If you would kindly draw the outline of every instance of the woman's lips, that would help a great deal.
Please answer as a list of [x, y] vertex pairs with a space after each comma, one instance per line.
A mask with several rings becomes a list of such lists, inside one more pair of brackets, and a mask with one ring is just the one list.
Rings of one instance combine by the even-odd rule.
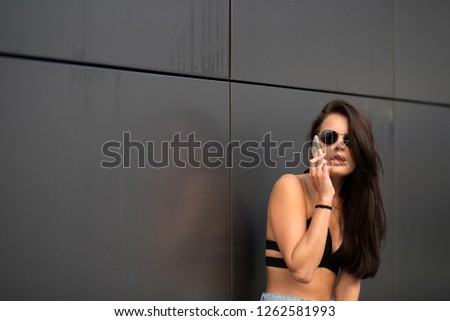
[[329, 159], [333, 164], [338, 165], [344, 165], [346, 164], [346, 160], [345, 157], [344, 157], [340, 155], [334, 155], [329, 158]]

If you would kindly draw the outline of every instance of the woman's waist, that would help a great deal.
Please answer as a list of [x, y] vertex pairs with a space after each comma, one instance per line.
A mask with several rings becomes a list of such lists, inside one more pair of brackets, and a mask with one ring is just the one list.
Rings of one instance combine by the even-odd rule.
[[336, 280], [336, 274], [325, 268], [317, 268], [310, 283], [302, 283], [295, 280], [287, 269], [283, 269], [268, 267], [267, 270], [267, 283], [266, 292], [271, 293], [277, 293], [295, 296], [313, 300], [331, 300]]

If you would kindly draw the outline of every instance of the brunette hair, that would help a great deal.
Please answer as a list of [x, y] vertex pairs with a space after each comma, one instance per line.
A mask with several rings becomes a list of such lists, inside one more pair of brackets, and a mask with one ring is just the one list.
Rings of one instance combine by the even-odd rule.
[[325, 118], [329, 115], [335, 113], [343, 115], [348, 119], [349, 141], [347, 145], [357, 167], [350, 175], [346, 176], [339, 194], [341, 201], [341, 226], [343, 226], [343, 244], [342, 248], [343, 260], [343, 269], [361, 279], [375, 276], [380, 266], [381, 244], [385, 237], [387, 228], [384, 208], [380, 192], [378, 174], [382, 167], [381, 159], [376, 151], [370, 122], [358, 108], [346, 100], [333, 100], [326, 104], [319, 115], [313, 123], [310, 134], [311, 141], [314, 135], [318, 134], [320, 126]]

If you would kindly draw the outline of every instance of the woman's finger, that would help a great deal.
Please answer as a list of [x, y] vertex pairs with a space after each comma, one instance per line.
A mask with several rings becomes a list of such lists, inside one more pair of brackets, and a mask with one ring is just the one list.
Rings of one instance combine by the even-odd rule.
[[318, 184], [318, 180], [321, 180], [323, 173], [322, 175], [324, 160], [324, 155], [318, 155], [320, 156], [314, 158], [310, 160], [310, 170], [309, 175], [313, 182], [317, 182], [314, 184]]
[[321, 167], [322, 173], [328, 176], [329, 171], [328, 168], [329, 167], [326, 161], [327, 160], [323, 160], [323, 166]]
[[312, 158], [309, 160], [311, 165], [311, 163], [315, 163], [313, 164], [317, 163], [319, 161], [324, 159], [325, 155], [323, 154], [319, 155], [316, 153], [317, 156], [313, 158]]

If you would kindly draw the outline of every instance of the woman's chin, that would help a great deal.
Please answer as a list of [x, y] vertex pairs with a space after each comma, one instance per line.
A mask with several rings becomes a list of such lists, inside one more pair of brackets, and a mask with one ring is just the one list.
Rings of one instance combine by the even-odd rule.
[[355, 169], [348, 167], [350, 166], [331, 166], [330, 169], [330, 177], [344, 177], [350, 175], [354, 170]]

